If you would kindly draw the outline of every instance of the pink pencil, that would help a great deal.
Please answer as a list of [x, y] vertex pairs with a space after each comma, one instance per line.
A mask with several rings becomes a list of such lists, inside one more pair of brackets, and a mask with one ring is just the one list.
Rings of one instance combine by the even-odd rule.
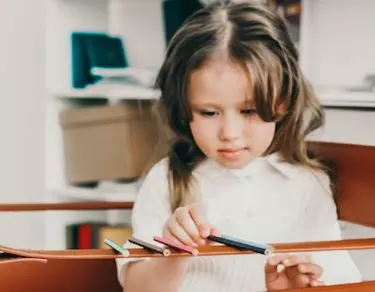
[[154, 236], [153, 239], [157, 242], [164, 244], [170, 247], [178, 250], [183, 251], [190, 253], [195, 256], [199, 254], [199, 251], [196, 249], [182, 244], [176, 243], [168, 239], [162, 237], [156, 236]]

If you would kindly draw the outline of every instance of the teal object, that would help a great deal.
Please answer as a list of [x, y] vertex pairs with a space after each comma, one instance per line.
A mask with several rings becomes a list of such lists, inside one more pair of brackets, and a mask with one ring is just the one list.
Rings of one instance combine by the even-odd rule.
[[120, 38], [111, 36], [104, 33], [84, 32], [72, 32], [71, 37], [72, 65], [72, 84], [72, 88], [81, 89], [100, 80], [100, 77], [92, 75], [91, 69], [95, 67], [104, 68], [124, 68], [128, 66], [128, 63], [124, 46]]
[[110, 247], [114, 250], [126, 257], [129, 256], [129, 251], [124, 248], [118, 244], [113, 241], [113, 240], [106, 238], [104, 239], [104, 243]]
[[165, 39], [167, 44], [169, 44], [170, 40], [186, 19], [188, 17], [195, 12], [202, 8], [203, 8], [203, 4], [196, 0], [165, 0], [162, 5], [164, 24]]

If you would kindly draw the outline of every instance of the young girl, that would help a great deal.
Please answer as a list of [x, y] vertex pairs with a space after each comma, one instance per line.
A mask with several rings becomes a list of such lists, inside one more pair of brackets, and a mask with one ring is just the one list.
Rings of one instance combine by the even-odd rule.
[[[190, 246], [209, 244], [206, 240], [209, 234], [217, 232], [245, 239], [267, 243], [340, 239], [340, 232], [328, 178], [320, 168], [318, 163], [307, 156], [305, 137], [322, 124], [322, 111], [312, 90], [298, 67], [298, 57], [282, 18], [258, 1], [248, 1], [244, 3], [218, 3], [209, 5], [189, 18], [171, 41], [156, 83], [161, 90], [160, 111], [177, 138], [168, 156], [152, 167], [142, 184], [133, 211], [133, 236], [151, 242], [154, 235], [160, 235]], [[360, 275], [347, 252], [321, 252], [310, 254], [280, 254], [266, 260], [263, 255], [253, 255], [129, 260], [117, 260], [120, 281], [125, 291], [270, 291], [360, 281]]]

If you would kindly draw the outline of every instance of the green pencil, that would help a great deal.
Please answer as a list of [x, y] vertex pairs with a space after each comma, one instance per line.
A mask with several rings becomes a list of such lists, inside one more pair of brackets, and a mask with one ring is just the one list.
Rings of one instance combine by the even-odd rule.
[[130, 255], [128, 250], [127, 250], [120, 245], [116, 243], [113, 240], [106, 238], [104, 240], [105, 245], [106, 244], [114, 250], [120, 253], [125, 257], [128, 257]]

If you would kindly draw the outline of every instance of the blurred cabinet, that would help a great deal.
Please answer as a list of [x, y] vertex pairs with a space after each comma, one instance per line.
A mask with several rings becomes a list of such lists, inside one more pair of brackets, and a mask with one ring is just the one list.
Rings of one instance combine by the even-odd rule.
[[[128, 63], [130, 67], [157, 70], [163, 59], [166, 43], [163, 25], [162, 4], [161, 0], [150, 0], [146, 1], [132, 0], [48, 0], [46, 4], [46, 82], [48, 94], [46, 99], [45, 148], [46, 201], [51, 202], [81, 201], [85, 200], [134, 201], [139, 184], [138, 180], [133, 178], [131, 182], [108, 180], [100, 182], [98, 186], [86, 187], [81, 187], [71, 184], [66, 171], [69, 167], [64, 146], [64, 133], [60, 118], [61, 113], [67, 111], [93, 109], [102, 107], [115, 108], [124, 108], [128, 106], [142, 109], [145, 102], [151, 103], [158, 97], [158, 93], [151, 89], [137, 86], [105, 86], [98, 88], [74, 89], [71, 82], [72, 66], [71, 32], [88, 32], [103, 33], [120, 37], [123, 42]], [[45, 249], [66, 249], [66, 226], [81, 222], [107, 222], [114, 225], [130, 223], [131, 211], [74, 211], [46, 212], [46, 234]], [[133, 171], [129, 170], [128, 174], [141, 173], [139, 169]], [[78, 139], [69, 139], [70, 146], [75, 143]], [[153, 130], [149, 135], [155, 135]]]

